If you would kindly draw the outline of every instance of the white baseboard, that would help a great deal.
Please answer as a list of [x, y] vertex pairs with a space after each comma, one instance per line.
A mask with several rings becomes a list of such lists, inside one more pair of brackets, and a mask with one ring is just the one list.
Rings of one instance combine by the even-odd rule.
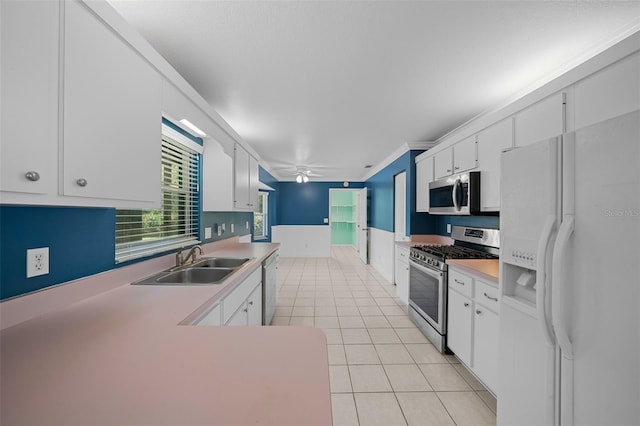
[[272, 242], [281, 244], [279, 251], [281, 257], [331, 257], [331, 230], [329, 226], [325, 225], [279, 225], [272, 227]]

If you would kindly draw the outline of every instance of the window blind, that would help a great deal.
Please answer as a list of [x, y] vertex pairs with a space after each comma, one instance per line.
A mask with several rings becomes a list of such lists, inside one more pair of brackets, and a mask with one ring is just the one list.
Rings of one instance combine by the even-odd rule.
[[191, 244], [198, 242], [199, 222], [198, 196], [199, 192], [199, 154], [163, 134], [161, 161], [161, 208], [153, 210], [142, 210], [120, 209], [116, 210], [116, 262], [122, 262]]

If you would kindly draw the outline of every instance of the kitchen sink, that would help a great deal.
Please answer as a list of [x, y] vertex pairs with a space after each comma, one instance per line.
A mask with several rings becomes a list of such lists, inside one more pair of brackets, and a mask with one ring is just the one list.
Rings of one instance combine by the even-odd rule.
[[213, 257], [209, 258], [201, 258], [196, 263], [184, 265], [177, 268], [173, 268], [166, 270], [132, 283], [134, 285], [209, 285], [222, 284], [227, 277], [251, 259], [248, 258], [226, 258]]
[[235, 268], [241, 266], [251, 259], [245, 258], [220, 258], [214, 257], [212, 258], [204, 258], [197, 262], [192, 265], [193, 268]]
[[206, 268], [192, 267], [190, 268], [176, 271], [160, 277], [156, 279], [157, 283], [162, 284], [214, 284], [222, 282], [227, 276], [231, 274], [234, 270], [230, 268]]

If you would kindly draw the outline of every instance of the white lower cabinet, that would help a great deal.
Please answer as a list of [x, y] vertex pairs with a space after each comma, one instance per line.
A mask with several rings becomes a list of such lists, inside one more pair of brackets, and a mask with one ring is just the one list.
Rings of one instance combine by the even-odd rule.
[[447, 345], [463, 363], [470, 367], [472, 354], [472, 324], [473, 318], [472, 313], [473, 305], [472, 301], [456, 291], [449, 287], [448, 302], [447, 344]]
[[[478, 276], [457, 270], [450, 265], [448, 301], [447, 346], [468, 369], [491, 391], [495, 394], [497, 389], [498, 357], [499, 314], [498, 291], [497, 283], [491, 283]], [[465, 294], [458, 291], [464, 287]]]
[[257, 268], [254, 272], [241, 283], [233, 289], [233, 291], [218, 302], [202, 317], [193, 324], [198, 325], [262, 325], [262, 268]]
[[486, 308], [477, 302], [474, 309], [473, 340], [474, 344], [473, 357], [473, 369], [476, 375], [484, 382], [487, 387], [495, 392], [497, 383], [498, 355], [497, 351], [499, 347], [498, 337], [499, 335], [499, 318], [498, 314]]
[[405, 247], [396, 246], [395, 276], [397, 297], [401, 300], [403, 304], [407, 305], [409, 297], [409, 256], [410, 250]]

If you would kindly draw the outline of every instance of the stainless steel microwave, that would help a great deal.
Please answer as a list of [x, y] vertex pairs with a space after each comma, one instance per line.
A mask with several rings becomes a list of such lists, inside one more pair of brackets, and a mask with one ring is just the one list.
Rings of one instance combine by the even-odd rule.
[[452, 215], [467, 215], [480, 214], [480, 172], [474, 171], [453, 175], [446, 178], [429, 183], [429, 214]]

